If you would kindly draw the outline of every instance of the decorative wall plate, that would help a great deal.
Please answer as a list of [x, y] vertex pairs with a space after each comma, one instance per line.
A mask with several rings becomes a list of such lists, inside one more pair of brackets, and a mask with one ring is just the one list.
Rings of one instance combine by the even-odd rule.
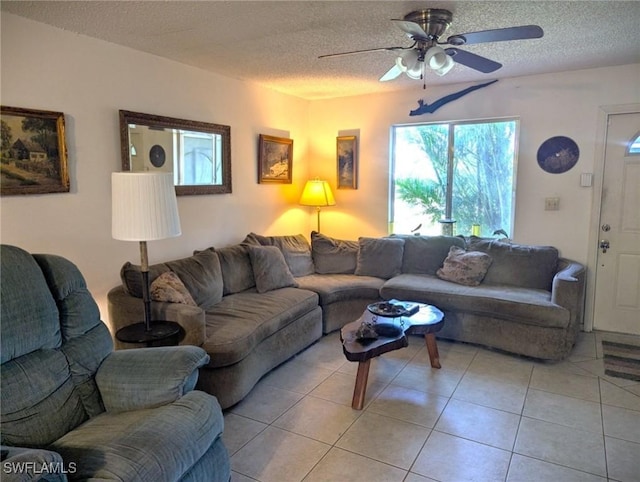
[[160, 145], [156, 144], [156, 145], [152, 146], [149, 153], [150, 162], [154, 167], [158, 168], [163, 166], [166, 160], [166, 156], [164, 148]]
[[554, 174], [563, 173], [568, 171], [577, 163], [579, 156], [579, 149], [576, 143], [570, 138], [562, 136], [556, 136], [548, 139], [541, 144], [537, 152], [537, 160], [540, 167], [545, 171]]

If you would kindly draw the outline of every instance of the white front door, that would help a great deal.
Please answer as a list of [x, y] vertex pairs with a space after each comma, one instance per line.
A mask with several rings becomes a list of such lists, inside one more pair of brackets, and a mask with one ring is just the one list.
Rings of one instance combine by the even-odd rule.
[[594, 329], [640, 335], [640, 152], [631, 146], [640, 134], [640, 113], [610, 114], [607, 132], [605, 149], [601, 212], [600, 216], [595, 290]]

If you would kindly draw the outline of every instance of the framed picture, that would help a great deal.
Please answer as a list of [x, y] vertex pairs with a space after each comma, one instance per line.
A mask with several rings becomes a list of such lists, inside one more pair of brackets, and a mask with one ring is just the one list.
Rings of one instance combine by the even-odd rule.
[[0, 176], [0, 194], [7, 195], [37, 194], [66, 192], [70, 191], [65, 138], [64, 113], [0, 106], [1, 131]]
[[258, 167], [258, 183], [281, 183], [288, 184], [292, 183], [292, 171], [293, 139], [275, 137], [261, 134], [259, 138]]
[[357, 189], [357, 136], [342, 136], [337, 138], [337, 189]]

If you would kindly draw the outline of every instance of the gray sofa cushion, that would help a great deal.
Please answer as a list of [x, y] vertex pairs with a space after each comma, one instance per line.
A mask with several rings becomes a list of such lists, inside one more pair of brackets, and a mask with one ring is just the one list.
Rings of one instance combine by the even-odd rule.
[[197, 305], [205, 310], [214, 305], [222, 299], [223, 287], [223, 282], [221, 268], [219, 259], [216, 253], [210, 250], [205, 250], [190, 257], [165, 263], [169, 269], [177, 274], [184, 284], [192, 296]]
[[311, 247], [308, 241], [302, 234], [294, 235], [270, 236], [264, 236], [253, 233], [249, 233], [244, 240], [242, 244], [252, 245], [271, 246], [275, 246], [280, 249], [291, 272], [295, 276], [304, 276], [315, 272], [311, 251]]
[[287, 287], [296, 287], [297, 283], [289, 269], [282, 253], [276, 246], [247, 246], [256, 284], [256, 288], [259, 293], [263, 293], [277, 289]]
[[325, 306], [337, 302], [345, 300], [362, 299], [379, 299], [379, 289], [383, 286], [384, 280], [380, 278], [365, 276], [361, 276], [350, 274], [343, 274], [323, 275], [315, 274], [298, 278], [297, 279], [299, 287], [316, 292], [319, 296], [321, 306]]
[[566, 328], [570, 320], [570, 311], [551, 302], [551, 294], [544, 290], [490, 285], [482, 284], [474, 287], [470, 287], [449, 282], [430, 275], [421, 275], [403, 274], [385, 282], [380, 292], [384, 299], [401, 299], [432, 304], [443, 310], [481, 314], [512, 321], [550, 327]]
[[[260, 294], [252, 290], [227, 296], [211, 310], [206, 313], [206, 339], [202, 347], [208, 353], [212, 354], [208, 367], [221, 367], [231, 365], [245, 358], [264, 340], [307, 313], [317, 309], [318, 295], [310, 291], [296, 288], [284, 288]], [[286, 338], [281, 341], [286, 344]]]
[[311, 243], [312, 255], [316, 273], [321, 274], [353, 274], [356, 268], [359, 245], [357, 241], [335, 239], [314, 231], [311, 232]]
[[241, 292], [251, 288], [255, 286], [255, 282], [250, 258], [246, 246], [240, 244], [217, 249], [216, 250], [220, 261], [223, 280], [223, 294], [226, 295]]
[[[151, 283], [161, 274], [168, 271], [174, 271], [182, 281], [196, 303], [205, 310], [217, 303], [223, 296], [223, 282], [220, 262], [217, 254], [212, 248], [202, 251], [196, 252], [193, 256], [150, 266], [149, 271], [149, 282]], [[142, 298], [142, 279], [140, 266], [126, 262], [121, 270], [121, 277], [126, 291], [133, 296]]]
[[472, 237], [467, 241], [468, 249], [482, 251], [490, 255], [493, 260], [483, 282], [487, 284], [506, 285], [546, 290], [550, 291], [554, 274], [557, 270], [558, 260], [558, 250], [550, 246], [536, 246], [522, 245], [493, 240]]
[[402, 264], [402, 273], [435, 275], [437, 271], [442, 265], [449, 252], [451, 246], [465, 247], [465, 242], [461, 237], [443, 236], [397, 236], [405, 240]]
[[362, 276], [370, 276], [388, 279], [401, 273], [404, 244], [404, 239], [398, 238], [376, 238], [360, 237], [358, 241], [359, 247], [355, 274]]

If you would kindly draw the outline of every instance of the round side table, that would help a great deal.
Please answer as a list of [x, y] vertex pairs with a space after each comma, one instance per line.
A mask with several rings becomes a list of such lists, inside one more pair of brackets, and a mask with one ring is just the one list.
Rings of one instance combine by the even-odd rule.
[[115, 337], [121, 342], [128, 343], [144, 344], [148, 347], [177, 345], [179, 341], [182, 330], [181, 326], [177, 323], [168, 321], [152, 321], [150, 325], [150, 329], [146, 331], [146, 326], [144, 322], [140, 322], [129, 325], [118, 330]]

